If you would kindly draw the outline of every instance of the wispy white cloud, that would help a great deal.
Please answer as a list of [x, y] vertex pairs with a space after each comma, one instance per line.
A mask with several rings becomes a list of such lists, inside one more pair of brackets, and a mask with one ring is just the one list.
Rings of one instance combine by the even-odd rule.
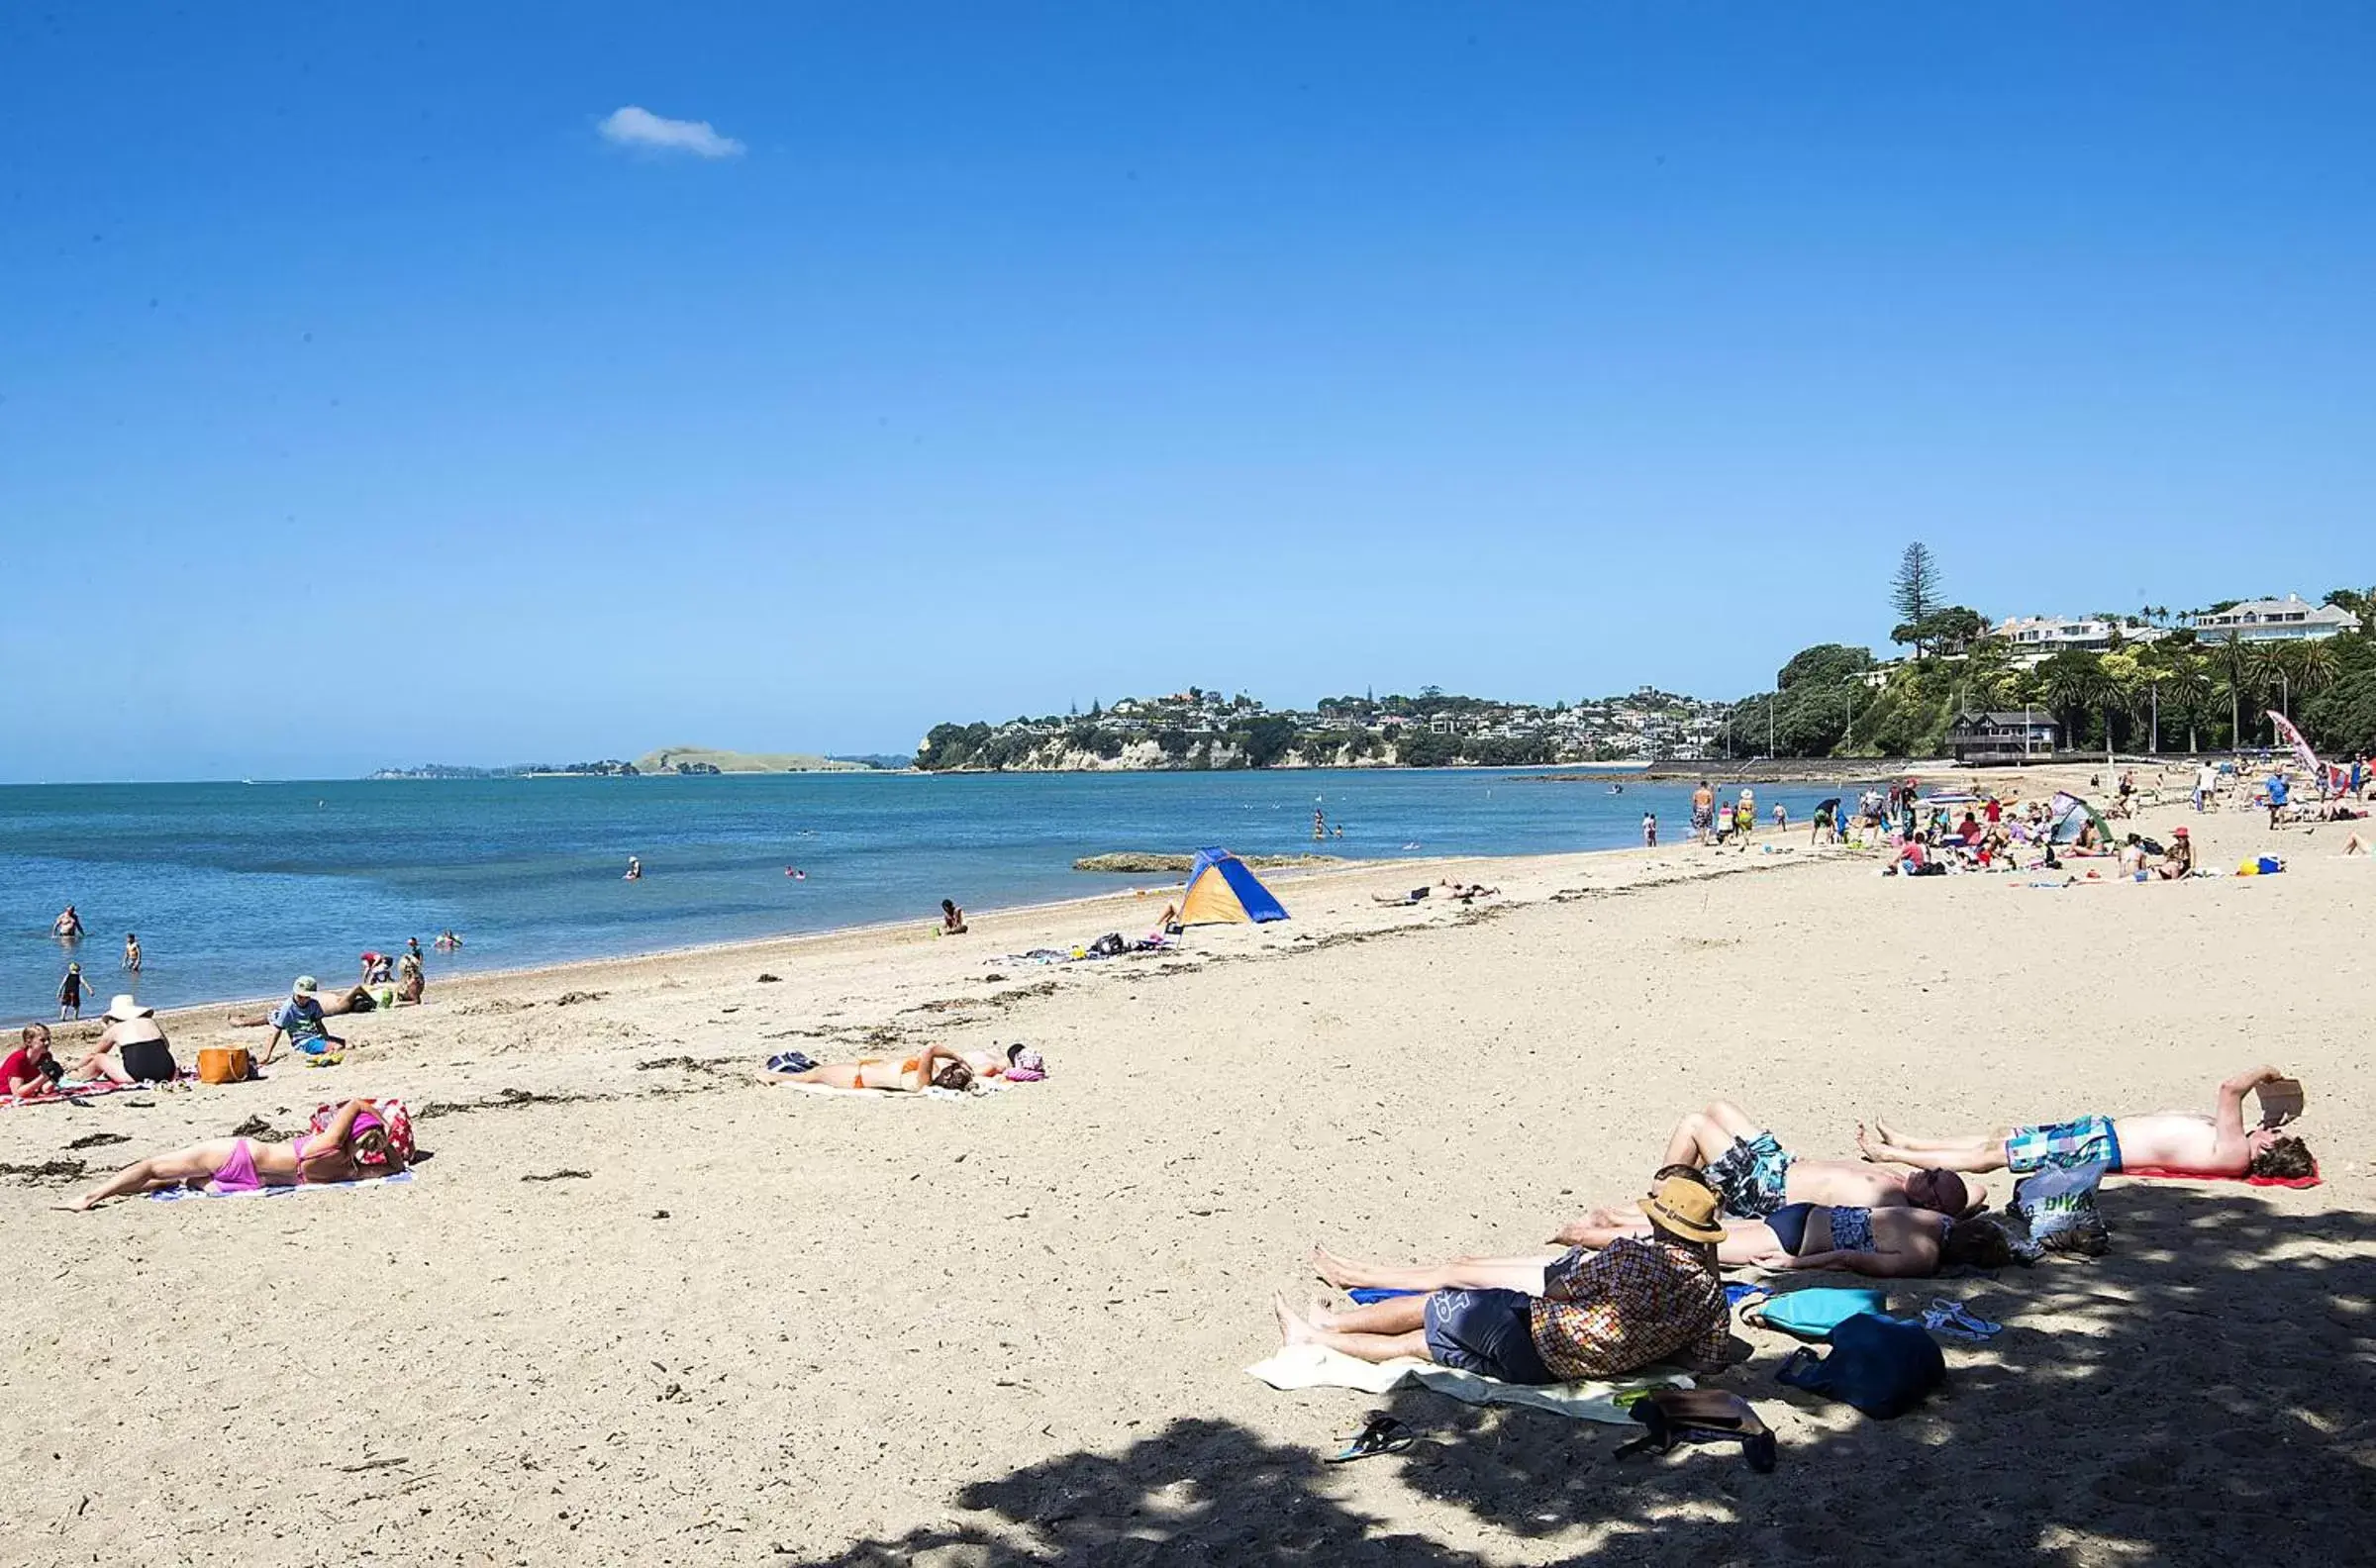
[[719, 134], [709, 122], [669, 119], [633, 105], [619, 108], [599, 123], [600, 135], [617, 146], [666, 152], [682, 152], [705, 158], [726, 158], [740, 155], [746, 149], [743, 142]]

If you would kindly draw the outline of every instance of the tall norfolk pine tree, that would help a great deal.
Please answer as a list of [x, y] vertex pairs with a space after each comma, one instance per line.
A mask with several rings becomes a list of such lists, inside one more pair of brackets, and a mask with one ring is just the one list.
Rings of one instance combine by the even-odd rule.
[[1892, 580], [1891, 603], [1902, 619], [1901, 634], [1894, 640], [1913, 640], [1918, 657], [1923, 652], [1921, 636], [1916, 631], [1942, 603], [1942, 578], [1934, 556], [1926, 544], [1916, 540], [1907, 546]]

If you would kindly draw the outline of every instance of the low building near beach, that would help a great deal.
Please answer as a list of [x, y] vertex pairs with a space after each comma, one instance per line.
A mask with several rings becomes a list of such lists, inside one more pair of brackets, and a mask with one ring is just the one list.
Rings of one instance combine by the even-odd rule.
[[1988, 711], [1968, 710], [1958, 715], [1945, 736], [1950, 754], [1959, 762], [1968, 765], [2016, 764], [2053, 754], [2056, 742], [2056, 724], [2050, 716], [2036, 711]]

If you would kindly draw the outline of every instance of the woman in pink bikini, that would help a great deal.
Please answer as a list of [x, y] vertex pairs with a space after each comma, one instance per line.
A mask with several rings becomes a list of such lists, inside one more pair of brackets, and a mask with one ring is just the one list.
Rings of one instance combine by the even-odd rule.
[[390, 1141], [388, 1128], [369, 1099], [353, 1099], [341, 1108], [323, 1131], [305, 1133], [285, 1143], [263, 1142], [245, 1137], [218, 1138], [135, 1162], [97, 1189], [58, 1207], [79, 1213], [111, 1198], [180, 1186], [200, 1188], [215, 1194], [249, 1194], [273, 1188], [394, 1174], [405, 1167], [405, 1155]]

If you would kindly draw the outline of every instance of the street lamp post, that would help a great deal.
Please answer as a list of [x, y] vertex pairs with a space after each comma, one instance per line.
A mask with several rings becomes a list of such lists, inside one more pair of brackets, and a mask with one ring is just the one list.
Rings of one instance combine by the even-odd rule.
[[1773, 757], [1775, 733], [1774, 724], [1774, 694], [1769, 694], [1768, 711], [1768, 750], [1767, 755], [1769, 759]]
[[2158, 681], [2151, 683], [2150, 689], [2152, 702], [2151, 738], [2150, 749], [2158, 755]]

